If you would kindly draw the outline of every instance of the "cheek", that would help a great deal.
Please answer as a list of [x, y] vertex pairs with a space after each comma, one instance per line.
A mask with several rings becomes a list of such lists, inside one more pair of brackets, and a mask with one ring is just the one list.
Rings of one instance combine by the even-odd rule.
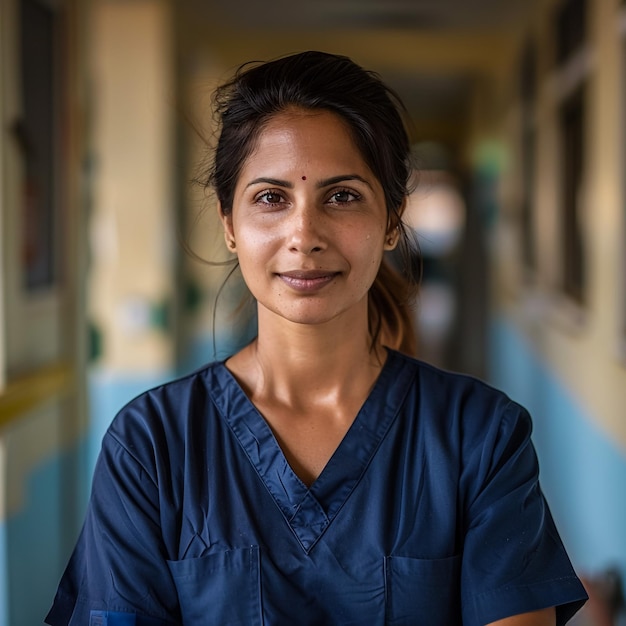
[[375, 240], [373, 236], [361, 240], [355, 249], [353, 258], [355, 262], [360, 268], [360, 274], [364, 283], [373, 283], [382, 261], [384, 249], [382, 240], [378, 236]]
[[360, 246], [363, 251], [366, 251], [367, 257], [376, 265], [382, 257], [384, 251], [385, 235], [385, 230], [381, 227], [372, 232], [372, 229], [362, 237]]
[[247, 255], [258, 256], [262, 256], [266, 250], [272, 247], [277, 237], [276, 229], [268, 227], [264, 224], [257, 225], [248, 223], [239, 224], [235, 223], [234, 227], [235, 237], [239, 250]]
[[267, 268], [277, 249], [277, 239], [276, 234], [271, 231], [260, 229], [245, 227], [236, 229], [235, 235], [237, 250], [237, 255], [242, 274], [246, 283], [251, 284], [261, 276], [265, 274]]

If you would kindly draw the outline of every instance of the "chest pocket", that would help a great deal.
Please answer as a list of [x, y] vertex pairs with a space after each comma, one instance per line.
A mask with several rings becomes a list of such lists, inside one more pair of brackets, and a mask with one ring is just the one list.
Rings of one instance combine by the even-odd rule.
[[461, 623], [460, 602], [460, 574], [461, 558], [457, 556], [445, 559], [427, 560], [393, 556], [385, 558], [386, 626], [448, 626]]
[[167, 562], [177, 589], [183, 623], [187, 626], [262, 626], [259, 551], [258, 547], [253, 547], [226, 551], [198, 558]]

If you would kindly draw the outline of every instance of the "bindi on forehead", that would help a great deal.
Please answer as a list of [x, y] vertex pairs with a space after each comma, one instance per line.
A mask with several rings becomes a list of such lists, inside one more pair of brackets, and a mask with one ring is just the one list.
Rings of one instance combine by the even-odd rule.
[[301, 178], [304, 182], [307, 178], [304, 174]]

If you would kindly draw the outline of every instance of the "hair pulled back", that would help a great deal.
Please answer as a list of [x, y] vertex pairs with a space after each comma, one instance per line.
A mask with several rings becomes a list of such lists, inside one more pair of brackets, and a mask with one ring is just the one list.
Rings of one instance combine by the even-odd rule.
[[[400, 232], [400, 248], [410, 278], [416, 277], [414, 248], [401, 220], [409, 190], [408, 186], [412, 171], [409, 139], [402, 118], [404, 108], [398, 96], [384, 84], [376, 73], [365, 70], [345, 56], [309, 51], [260, 64], [250, 63], [241, 66], [232, 80], [218, 88], [214, 95], [215, 109], [219, 126], [219, 137], [206, 185], [214, 188], [224, 216], [232, 212], [235, 188], [244, 164], [254, 149], [259, 135], [274, 116], [291, 108], [330, 111], [340, 116], [347, 126], [363, 159], [380, 182], [384, 191], [389, 229], [398, 228]], [[384, 261], [369, 294], [369, 316], [370, 332], [374, 341], [379, 338], [389, 346], [409, 352], [415, 352], [415, 336], [409, 308], [411, 287]]]

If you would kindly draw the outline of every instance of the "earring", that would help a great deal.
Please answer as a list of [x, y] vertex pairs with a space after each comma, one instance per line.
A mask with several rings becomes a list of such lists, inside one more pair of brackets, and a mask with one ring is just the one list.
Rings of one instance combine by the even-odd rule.
[[390, 250], [394, 249], [397, 243], [399, 234], [396, 230], [395, 232], [393, 232], [386, 238], [385, 243], [385, 249]]
[[227, 242], [227, 246], [231, 251], [235, 251], [236, 247], [236, 245], [235, 240], [231, 238]]

